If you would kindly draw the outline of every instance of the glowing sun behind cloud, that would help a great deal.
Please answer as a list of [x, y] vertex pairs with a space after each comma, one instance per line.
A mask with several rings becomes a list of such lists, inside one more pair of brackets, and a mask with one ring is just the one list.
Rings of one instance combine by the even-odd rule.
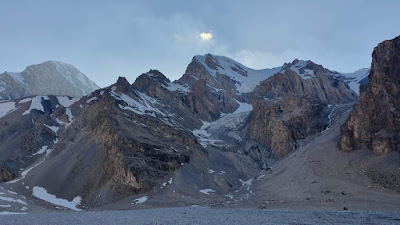
[[207, 41], [211, 40], [213, 36], [211, 32], [210, 33], [206, 33], [204, 32], [200, 34], [201, 39]]

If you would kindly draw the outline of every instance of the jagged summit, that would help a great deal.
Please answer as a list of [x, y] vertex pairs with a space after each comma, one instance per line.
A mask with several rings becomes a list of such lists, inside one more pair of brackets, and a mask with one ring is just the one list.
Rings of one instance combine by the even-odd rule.
[[130, 84], [126, 78], [124, 77], [119, 77], [115, 85], [117, 91], [120, 92], [128, 92], [130, 88], [131, 85]]
[[151, 69], [150, 71], [144, 74], [143, 75], [147, 76], [156, 81], [163, 84], [170, 83], [171, 81], [162, 73], [158, 70], [155, 70]]
[[[0, 103], [0, 180], [9, 181], [7, 185], [17, 192], [26, 195], [29, 203], [43, 205], [38, 199], [37, 189], [75, 204], [72, 209], [104, 206], [122, 199], [130, 208], [140, 207], [136, 200], [146, 199], [143, 205], [161, 207], [178, 203], [182, 205], [225, 203], [231, 201], [240, 204], [241, 200], [252, 201], [253, 190], [272, 163], [285, 156], [296, 157], [291, 152], [300, 150], [305, 140], [318, 139], [320, 134], [331, 127], [357, 97], [341, 79], [340, 75], [310, 61], [298, 60], [272, 69], [254, 70], [226, 57], [208, 54], [194, 57], [181, 79], [172, 82], [159, 70], [151, 70], [142, 74], [131, 84], [125, 77], [119, 77], [115, 84], [92, 92], [78, 99], [60, 98], [56, 96], [39, 96]], [[69, 65], [54, 61], [29, 66], [25, 72], [5, 76], [22, 87], [28, 79], [42, 76], [53, 79], [57, 77], [62, 78], [68, 82], [78, 76], [76, 70]], [[275, 166], [271, 171], [279, 173]]]
[[217, 56], [210, 54], [198, 55], [193, 57], [192, 61], [187, 68], [185, 73], [179, 81], [190, 85], [191, 86], [195, 84], [197, 80], [204, 79], [209, 86], [216, 89], [223, 89], [229, 92], [234, 92], [240, 95], [240, 94], [252, 92], [261, 81], [280, 71], [281, 67], [272, 68], [272, 69], [255, 70], [247, 67], [238, 62], [224, 56]]

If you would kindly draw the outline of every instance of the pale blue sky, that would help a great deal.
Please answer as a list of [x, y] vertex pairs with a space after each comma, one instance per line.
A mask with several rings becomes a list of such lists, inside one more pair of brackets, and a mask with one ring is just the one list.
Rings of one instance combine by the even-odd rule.
[[[370, 66], [372, 49], [380, 42], [400, 35], [399, 23], [400, 19], [400, 1], [333, 0], [303, 1], [235, 1], [231, 0], [197, 1], [162, 0], [158, 1], [103, 1], [53, 0], [17, 1], [0, 1], [0, 71], [20, 72], [28, 65], [50, 60], [57, 60], [72, 64], [102, 87], [110, 85], [116, 81], [119, 76], [126, 76], [131, 83], [140, 74], [151, 69], [158, 69], [172, 80], [179, 78], [194, 55], [209, 53], [230, 57], [250, 67], [258, 69], [279, 66], [296, 58], [309, 59], [330, 69], [342, 72], [351, 72], [357, 69]], [[212, 32], [213, 38], [208, 41], [200, 40], [201, 32]]]

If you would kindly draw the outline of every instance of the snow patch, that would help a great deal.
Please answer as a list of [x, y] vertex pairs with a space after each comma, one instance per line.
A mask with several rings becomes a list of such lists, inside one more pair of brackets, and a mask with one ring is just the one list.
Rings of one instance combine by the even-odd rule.
[[146, 202], [148, 200], [148, 196], [143, 196], [143, 197], [135, 199], [136, 200], [133, 200], [132, 204], [138, 204]]
[[345, 82], [349, 85], [350, 89], [351, 89], [359, 95], [359, 91], [360, 81], [367, 77], [369, 77], [368, 76], [370, 72], [370, 68], [362, 68], [364, 69], [360, 69], [352, 73], [344, 73], [340, 74], [347, 78], [348, 79], [343, 82]]
[[4, 102], [0, 103], [0, 118], [1, 118], [18, 109], [19, 107], [17, 109], [16, 104], [16, 103], [12, 101], [8, 102]]
[[244, 181], [240, 179], [239, 180], [242, 184], [242, 188], [244, 188], [248, 193], [246, 195], [247, 198], [249, 198], [253, 195], [254, 195], [253, 191], [250, 189], [253, 181], [255, 179], [251, 178], [249, 179], [250, 180]]
[[[143, 93], [137, 91], [133, 91], [139, 96], [139, 102], [135, 100], [129, 96], [123, 93], [119, 94], [118, 95], [115, 91], [115, 87], [112, 87], [112, 89], [110, 93], [111, 96], [118, 100], [122, 100], [125, 104], [124, 105], [120, 104], [119, 105], [120, 109], [128, 110], [140, 115], [147, 115], [161, 119], [163, 122], [171, 126], [174, 126], [172, 120], [168, 119], [172, 117], [171, 113], [167, 115], [167, 114], [159, 110], [156, 106], [157, 105], [163, 106], [155, 99], [150, 97]], [[156, 115], [159, 114], [160, 116]]]
[[211, 189], [203, 189], [198, 191], [200, 191], [200, 192], [204, 194], [209, 195], [209, 193], [216, 192], [215, 190]]
[[68, 127], [70, 124], [71, 126], [71, 124], [74, 120], [74, 118], [70, 109], [71, 108], [66, 108], [66, 111], [65, 112], [68, 117], [68, 121], [70, 122], [66, 123], [66, 127]]
[[316, 77], [313, 70], [308, 69], [304, 69], [305, 65], [306, 66], [308, 62], [309, 61], [299, 60], [299, 62], [289, 68], [290, 69], [295, 72], [304, 80], [308, 80]]
[[0, 200], [6, 201], [9, 202], [15, 202], [21, 204], [26, 205], [28, 204], [24, 201], [20, 199], [16, 199], [2, 196], [0, 196]]
[[32, 188], [33, 192], [32, 195], [47, 202], [73, 210], [78, 211], [79, 211], [83, 210], [76, 207], [81, 204], [81, 197], [79, 196], [75, 197], [72, 201], [69, 201], [65, 199], [55, 197], [57, 195], [49, 194], [45, 188], [36, 186]]
[[230, 193], [229, 193], [225, 195], [224, 196], [229, 198], [233, 200], [234, 198], [232, 194]]
[[6, 183], [15, 183], [25, 178], [28, 173], [33, 169], [38, 166], [46, 160], [44, 159], [37, 164], [27, 169], [21, 173], [21, 178], [9, 181]]
[[20, 99], [19, 104], [28, 102], [32, 101], [32, 98], [26, 98], [21, 100]]
[[42, 104], [42, 100], [45, 100], [45, 98], [43, 98], [48, 96], [37, 96], [33, 98], [31, 102], [30, 108], [21, 115], [26, 115], [30, 113], [32, 109], [33, 110], [36, 110], [44, 112], [45, 111], [43, 106]]
[[51, 126], [44, 124], [43, 125], [51, 130], [52, 130], [56, 135], [59, 129], [59, 127], [55, 126]]
[[218, 143], [221, 143], [222, 145], [222, 141], [220, 140], [215, 140], [210, 138], [211, 134], [208, 133], [206, 129], [211, 125], [211, 123], [204, 121], [202, 121], [203, 125], [198, 129], [192, 131], [193, 135], [195, 135], [201, 145], [205, 148], [206, 148], [208, 144], [218, 145]]
[[88, 104], [92, 102], [93, 101], [98, 100], [98, 98], [97, 97], [93, 97], [89, 99], [85, 102]]
[[13, 191], [7, 190], [7, 192], [13, 194], [13, 195], [17, 195], [19, 194]]
[[253, 106], [250, 104], [246, 104], [248, 103], [241, 102], [235, 99], [235, 100], [239, 105], [239, 107], [232, 113], [236, 114], [244, 112], [249, 112], [253, 110]]
[[171, 176], [170, 180], [169, 180], [166, 182], [162, 183], [162, 187], [164, 187], [168, 184], [171, 185], [172, 183], [172, 178]]
[[163, 85], [162, 86], [170, 91], [175, 92], [175, 91], [184, 92], [184, 93], [189, 92], [189, 87], [187, 86], [181, 85], [176, 83], [170, 82], [172, 83], [168, 83], [167, 86]]
[[36, 155], [45, 153], [48, 147], [49, 146], [43, 146], [42, 148], [37, 151], [37, 152], [33, 154], [33, 156]]
[[57, 96], [58, 101], [62, 106], [66, 107], [70, 107], [71, 105], [79, 100], [79, 98], [74, 98], [66, 96]]

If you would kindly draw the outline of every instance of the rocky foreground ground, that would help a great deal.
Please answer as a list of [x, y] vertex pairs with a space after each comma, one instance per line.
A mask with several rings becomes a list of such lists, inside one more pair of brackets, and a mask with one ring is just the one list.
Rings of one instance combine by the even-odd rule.
[[126, 211], [112, 211], [94, 212], [72, 213], [21, 214], [17, 215], [4, 215], [0, 217], [2, 224], [18, 225], [21, 224], [72, 224], [76, 225], [83, 224], [183, 224], [220, 224], [218, 225], [231, 224], [364, 224], [396, 224], [400, 223], [400, 213], [378, 212], [354, 212], [338, 211], [334, 212], [314, 211], [295, 211], [273, 210], [241, 209], [217, 209], [198, 207], [186, 207], [184, 208], [173, 208]]

